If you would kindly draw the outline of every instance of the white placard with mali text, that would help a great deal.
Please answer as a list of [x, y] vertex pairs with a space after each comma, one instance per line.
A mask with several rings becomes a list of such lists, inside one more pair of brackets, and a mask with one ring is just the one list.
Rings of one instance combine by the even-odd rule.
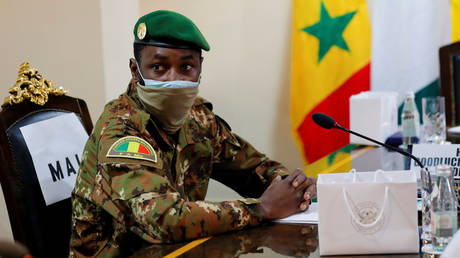
[[21, 132], [26, 143], [33, 161], [38, 180], [47, 206], [69, 197], [74, 187], [84, 146], [88, 138], [88, 135], [78, 117], [73, 113], [69, 113], [28, 125], [20, 128]]

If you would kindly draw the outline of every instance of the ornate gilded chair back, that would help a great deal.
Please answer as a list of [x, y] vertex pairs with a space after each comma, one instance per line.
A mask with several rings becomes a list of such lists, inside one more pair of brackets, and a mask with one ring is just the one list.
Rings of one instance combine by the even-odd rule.
[[[71, 203], [69, 198], [47, 205], [40, 186], [32, 157], [20, 128], [63, 115], [73, 113], [77, 116], [85, 131], [89, 134], [92, 129], [92, 124], [86, 103], [81, 99], [65, 96], [65, 91], [61, 88], [55, 88], [51, 81], [46, 80], [36, 69], [31, 68], [27, 62], [20, 66], [17, 81], [9, 91], [11, 95], [6, 98], [0, 113], [0, 182], [5, 199], [14, 239], [26, 245], [34, 257], [67, 257], [68, 253], [71, 224]], [[43, 146], [43, 148], [59, 148], [63, 146]], [[65, 170], [65, 164], [62, 165]]]

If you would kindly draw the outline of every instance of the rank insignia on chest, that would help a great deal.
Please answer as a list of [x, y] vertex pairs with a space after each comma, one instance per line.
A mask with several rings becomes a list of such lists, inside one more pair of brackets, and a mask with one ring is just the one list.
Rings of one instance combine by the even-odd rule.
[[151, 161], [155, 163], [157, 162], [157, 156], [152, 146], [146, 141], [138, 137], [132, 136], [129, 136], [121, 138], [114, 143], [112, 145], [109, 149], [107, 153], [106, 157], [120, 158], [124, 158], [137, 159]]

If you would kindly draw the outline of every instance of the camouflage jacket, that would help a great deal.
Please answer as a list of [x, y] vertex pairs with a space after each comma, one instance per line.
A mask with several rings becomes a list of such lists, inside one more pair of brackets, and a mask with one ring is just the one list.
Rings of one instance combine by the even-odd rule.
[[[85, 147], [79, 173], [72, 196], [72, 231], [70, 249], [70, 257], [95, 256], [116, 256], [125, 255], [125, 249], [134, 249], [141, 244], [177, 242], [239, 229], [247, 226], [258, 225], [261, 221], [254, 204], [265, 189], [278, 174], [287, 175], [287, 170], [277, 162], [271, 160], [256, 150], [247, 142], [232, 132], [227, 124], [212, 112], [212, 104], [201, 98], [197, 98], [185, 122], [174, 139], [157, 127], [154, 121], [147, 112], [143, 110], [136, 93], [125, 93], [115, 100], [107, 104], [92, 133]], [[233, 201], [213, 202], [204, 201], [208, 186], [209, 178], [213, 178], [232, 188], [247, 199]]]

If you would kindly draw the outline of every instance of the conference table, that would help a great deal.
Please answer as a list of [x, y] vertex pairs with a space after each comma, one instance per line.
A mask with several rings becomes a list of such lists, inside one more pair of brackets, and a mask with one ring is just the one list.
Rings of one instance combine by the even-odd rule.
[[[314, 224], [289, 224], [267, 223], [261, 226], [200, 239], [194, 240], [186, 243], [155, 245], [147, 246], [135, 252], [131, 257], [241, 257], [319, 257], [318, 226]], [[399, 153], [389, 152], [382, 148], [360, 146], [356, 146], [349, 157], [342, 162], [351, 162], [353, 168], [359, 171], [371, 171], [379, 169], [390, 170], [400, 170], [405, 168], [406, 160]], [[406, 258], [425, 257], [431, 257], [421, 254], [395, 254], [391, 255], [363, 255], [358, 257], [402, 257]], [[332, 256], [335, 257], [357, 257], [355, 256]]]
[[[317, 230], [317, 225], [312, 225], [304, 224], [300, 225], [288, 224], [270, 224], [253, 228], [197, 240], [188, 243], [168, 245], [152, 245], [140, 250], [130, 257], [217, 257], [279, 257], [320, 257]], [[370, 257], [374, 258], [383, 257], [391, 257], [412, 258], [419, 257], [419, 254], [399, 254], [395, 255], [364, 255], [358, 257]], [[329, 256], [332, 257], [357, 257], [355, 256]]]

